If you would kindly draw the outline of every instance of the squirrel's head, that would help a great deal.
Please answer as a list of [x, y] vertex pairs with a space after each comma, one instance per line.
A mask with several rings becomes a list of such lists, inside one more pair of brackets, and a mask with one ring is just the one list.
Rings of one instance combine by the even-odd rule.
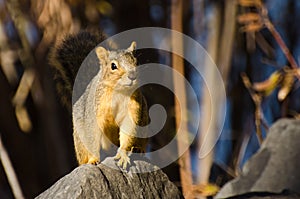
[[136, 47], [136, 42], [132, 42], [130, 46], [127, 49], [114, 51], [109, 51], [102, 47], [97, 47], [95, 51], [98, 58], [100, 62], [101, 68], [102, 83], [116, 90], [124, 91], [131, 90], [135, 88], [137, 84], [137, 71], [136, 67], [137, 65], [137, 61], [133, 54]]

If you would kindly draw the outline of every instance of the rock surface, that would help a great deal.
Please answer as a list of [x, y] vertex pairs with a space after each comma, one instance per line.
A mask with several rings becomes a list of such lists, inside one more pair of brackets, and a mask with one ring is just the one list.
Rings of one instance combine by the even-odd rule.
[[133, 165], [132, 164], [128, 171], [123, 171], [118, 168], [113, 158], [107, 158], [103, 162], [106, 164], [92, 165], [83, 165], [76, 168], [69, 174], [59, 180], [47, 190], [35, 198], [41, 199], [44, 198], [96, 198], [116, 199], [121, 198], [127, 199], [142, 198], [183, 198], [180, 192], [177, 188], [159, 168], [158, 170], [146, 173], [139, 173], [139, 171], [151, 170], [156, 167], [143, 160], [136, 160], [132, 161]]
[[[280, 194], [288, 191], [289, 193], [300, 195], [300, 171], [299, 173], [300, 165], [300, 121], [288, 119], [281, 119], [274, 124], [270, 129], [268, 134], [260, 149], [244, 166], [242, 171], [242, 175], [227, 183], [220, 191], [215, 198], [260, 198], [258, 197], [250, 197], [249, 193], [261, 193]], [[241, 197], [241, 195], [248, 195], [249, 197]], [[282, 194], [283, 199], [285, 194]]]

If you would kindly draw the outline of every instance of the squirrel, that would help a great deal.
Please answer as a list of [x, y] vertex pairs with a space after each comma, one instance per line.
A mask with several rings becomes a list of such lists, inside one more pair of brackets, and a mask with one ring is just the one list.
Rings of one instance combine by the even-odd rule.
[[[125, 169], [130, 162], [130, 156], [133, 151], [143, 153], [145, 152], [147, 142], [146, 138], [136, 137], [142, 132], [138, 132], [138, 126], [145, 126], [149, 123], [147, 103], [140, 90], [136, 88], [138, 83], [137, 75], [137, 61], [133, 53], [137, 45], [134, 41], [127, 49], [111, 51], [102, 47], [97, 45], [106, 38], [103, 34], [92, 33], [88, 31], [83, 31], [76, 34], [67, 36], [57, 45], [51, 51], [49, 57], [50, 63], [57, 71], [56, 76], [58, 91], [62, 97], [62, 101], [68, 106], [72, 106], [73, 134], [76, 157], [79, 164], [96, 164], [100, 163], [100, 150], [109, 150], [112, 144], [118, 147], [117, 153], [114, 158], [119, 161], [117, 165]], [[75, 79], [82, 62], [91, 50], [94, 50], [98, 59], [97, 64], [100, 68], [98, 72], [89, 83], [83, 93], [77, 101], [71, 105], [71, 101], [72, 91]]]

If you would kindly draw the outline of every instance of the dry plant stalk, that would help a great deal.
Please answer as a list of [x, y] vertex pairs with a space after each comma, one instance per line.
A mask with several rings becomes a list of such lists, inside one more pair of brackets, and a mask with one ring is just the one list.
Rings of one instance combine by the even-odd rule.
[[254, 92], [253, 87], [253, 86], [250, 81], [248, 77], [245, 73], [242, 73], [241, 75], [243, 82], [245, 86], [248, 90], [251, 97], [255, 105], [255, 118], [256, 134], [258, 138], [259, 143], [261, 144], [263, 140], [261, 129], [262, 112], [261, 109], [262, 95], [263, 94]]
[[[238, 21], [242, 24], [244, 25], [241, 29], [242, 31], [249, 32], [256, 32], [260, 31], [263, 27], [266, 27], [272, 35], [276, 41], [290, 64], [290, 67], [294, 69], [299, 69], [298, 65], [284, 41], [281, 36], [276, 29], [273, 24], [270, 20], [268, 16], [268, 12], [261, 0], [239, 0], [240, 7], [241, 6], [246, 8], [250, 8], [252, 7], [256, 8], [257, 12], [250, 12], [243, 14], [238, 17]], [[296, 73], [294, 74], [300, 81], [300, 74]]]
[[[280, 89], [278, 93], [278, 100], [281, 101], [285, 100], [288, 95], [291, 91], [295, 83], [295, 76], [300, 80], [300, 69], [290, 51], [281, 36], [276, 29], [273, 24], [270, 20], [268, 16], [268, 11], [264, 5], [261, 0], [239, 0], [239, 5], [244, 8], [252, 11], [244, 13], [238, 16], [238, 22], [245, 25], [240, 29], [248, 34], [254, 35], [264, 27], [268, 29], [281, 49], [286, 58], [290, 65], [291, 66], [283, 68], [283, 71], [277, 71], [273, 72], [271, 76], [265, 81], [251, 84], [249, 78], [244, 74], [241, 75], [245, 86], [248, 90], [254, 103], [256, 108], [255, 113], [255, 122], [257, 133], [259, 140], [263, 139], [262, 138], [260, 128], [262, 120], [265, 127], [266, 125], [264, 121], [261, 108], [261, 104], [262, 98], [269, 95], [280, 85]], [[268, 54], [271, 52], [269, 44], [266, 48], [262, 48], [264, 52]], [[265, 40], [261, 36], [259, 41], [263, 41], [266, 44]]]
[[272, 73], [269, 77], [269, 78], [264, 81], [260, 82], [256, 82], [252, 84], [246, 74], [244, 73], [241, 74], [242, 79], [245, 86], [248, 90], [254, 103], [255, 103], [255, 121], [256, 129], [259, 140], [262, 140], [261, 129], [260, 130], [261, 125], [267, 129], [268, 129], [268, 126], [265, 120], [264, 121], [263, 113], [261, 109], [261, 104], [263, 97], [269, 96], [277, 87], [280, 87], [278, 94], [278, 100], [281, 101], [285, 100], [288, 95], [291, 91], [293, 87], [295, 80], [295, 74], [299, 69], [296, 71], [293, 69], [288, 68], [290, 67], [286, 67], [281, 71], [276, 71]]
[[[192, 185], [191, 164], [190, 154], [188, 150], [183, 153], [184, 149], [184, 144], [181, 142], [189, 139], [188, 130], [187, 126], [185, 122], [180, 126], [182, 118], [181, 119], [180, 115], [187, 116], [186, 105], [186, 94], [183, 79], [174, 79], [174, 89], [175, 93], [181, 93], [182, 99], [179, 101], [183, 104], [179, 104], [175, 97], [175, 105], [176, 125], [176, 129], [182, 129], [178, 136], [181, 139], [178, 139], [178, 153], [183, 154], [178, 161], [180, 169], [179, 169], [182, 188], [183, 194], [185, 197], [189, 192], [190, 186]], [[182, 32], [182, 12], [183, 0], [172, 0], [171, 15], [171, 25], [172, 29], [177, 31]], [[183, 75], [184, 75], [184, 63], [182, 58], [174, 54], [172, 56], [172, 62], [173, 68]], [[183, 39], [179, 40], [172, 36], [172, 47], [179, 50], [183, 51]], [[181, 105], [183, 108], [180, 109]]]
[[[0, 65], [4, 74], [8, 81], [10, 85], [14, 85], [17, 83], [18, 77], [17, 72], [14, 66], [17, 56], [17, 54], [15, 51], [8, 49], [4, 49], [2, 46], [5, 41], [5, 43], [7, 42], [8, 44], [8, 41], [6, 39], [3, 43], [3, 41], [0, 40]], [[0, 21], [0, 25], [1, 27], [1, 23]], [[0, 34], [1, 36], [1, 32]]]
[[25, 69], [25, 71], [22, 77], [12, 103], [15, 107], [15, 112], [16, 116], [19, 126], [23, 132], [28, 132], [31, 130], [32, 126], [27, 109], [25, 105], [25, 102], [29, 94], [32, 87], [33, 82], [35, 78], [34, 72], [35, 60], [32, 51], [30, 43], [26, 35], [26, 27], [31, 23], [26, 15], [22, 12], [21, 5], [18, 1], [8, 0], [6, 3], [8, 10], [9, 14], [10, 14], [18, 32], [22, 45], [20, 49], [18, 49], [18, 55], [21, 62]]
[[30, 92], [35, 76], [34, 71], [31, 69], [26, 69], [23, 75], [19, 84], [19, 86], [13, 98], [12, 102], [15, 107], [15, 112], [16, 116], [19, 126], [22, 131], [27, 133], [28, 132], [32, 129], [32, 124], [30, 119], [29, 114], [25, 105], [26, 100]]
[[12, 190], [13, 194], [16, 199], [24, 199], [24, 197], [20, 186], [16, 175], [11, 162], [8, 154], [2, 142], [2, 139], [0, 135], [0, 160], [2, 164], [8, 180], [10, 186]]

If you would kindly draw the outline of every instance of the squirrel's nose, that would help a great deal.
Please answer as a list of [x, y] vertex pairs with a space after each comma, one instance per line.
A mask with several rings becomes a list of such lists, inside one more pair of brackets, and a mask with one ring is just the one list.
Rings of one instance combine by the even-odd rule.
[[129, 71], [128, 78], [133, 81], [134, 80], [137, 78], [137, 74], [135, 70], [131, 70], [133, 71]]

